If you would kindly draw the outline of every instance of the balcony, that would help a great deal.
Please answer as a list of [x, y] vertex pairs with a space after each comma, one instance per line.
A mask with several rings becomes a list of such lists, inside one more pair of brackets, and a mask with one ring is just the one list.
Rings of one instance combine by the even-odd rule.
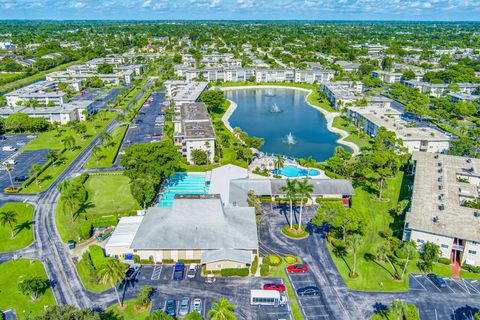
[[461, 245], [459, 245], [453, 244], [452, 246], [452, 250], [461, 251], [463, 252], [465, 247]]

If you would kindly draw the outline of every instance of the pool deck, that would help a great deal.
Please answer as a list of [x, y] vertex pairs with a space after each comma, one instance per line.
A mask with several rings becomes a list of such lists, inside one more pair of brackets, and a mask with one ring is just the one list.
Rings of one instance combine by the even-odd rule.
[[[221, 90], [225, 91], [230, 90], [253, 89], [267, 89], [271, 88], [282, 89], [287, 89], [300, 90], [308, 93], [305, 99], [306, 103], [312, 107], [316, 109], [322, 113], [327, 121], [327, 129], [332, 132], [338, 134], [340, 137], [336, 142], [344, 145], [352, 149], [354, 155], [360, 154], [360, 150], [359, 146], [351, 142], [345, 140], [349, 135], [349, 133], [333, 126], [333, 121], [335, 117], [340, 116], [340, 112], [330, 112], [320, 107], [314, 105], [308, 102], [308, 97], [312, 92], [312, 90], [298, 87], [293, 87], [269, 85], [260, 85], [256, 86], [248, 86], [226, 87], [217, 87]], [[229, 131], [233, 132], [233, 129], [230, 124], [229, 119], [238, 106], [234, 101], [227, 99], [230, 103], [229, 107], [221, 119]]]

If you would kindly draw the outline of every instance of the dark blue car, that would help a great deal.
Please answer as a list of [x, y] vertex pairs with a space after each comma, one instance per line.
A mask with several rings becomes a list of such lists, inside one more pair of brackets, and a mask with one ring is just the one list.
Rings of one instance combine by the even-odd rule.
[[176, 316], [176, 300], [172, 299], [170, 299], [166, 301], [165, 308], [165, 313], [166, 313], [171, 316], [174, 317]]
[[183, 280], [184, 276], [185, 264], [182, 262], [177, 262], [174, 267], [173, 280], [174, 280], [178, 281]]
[[437, 286], [441, 288], [446, 288], [447, 286], [447, 285], [444, 279], [441, 277], [435, 274], [428, 274], [427, 277]]

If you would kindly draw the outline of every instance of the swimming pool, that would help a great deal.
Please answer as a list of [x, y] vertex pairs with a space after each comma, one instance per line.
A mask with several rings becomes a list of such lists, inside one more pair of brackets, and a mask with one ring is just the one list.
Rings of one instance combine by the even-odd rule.
[[295, 177], [312, 176], [316, 176], [320, 174], [318, 170], [312, 169], [306, 169], [291, 165], [287, 165], [278, 170], [273, 170], [272, 173], [285, 176], [288, 177]]
[[185, 173], [176, 173], [171, 177], [166, 180], [164, 188], [159, 201], [156, 207], [161, 207], [168, 208], [172, 207], [174, 199], [176, 194], [207, 194], [209, 189], [209, 185], [206, 181], [206, 177], [205, 173]]

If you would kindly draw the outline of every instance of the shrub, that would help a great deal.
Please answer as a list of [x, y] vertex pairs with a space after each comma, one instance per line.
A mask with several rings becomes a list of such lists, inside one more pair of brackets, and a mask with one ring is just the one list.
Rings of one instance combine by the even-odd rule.
[[135, 306], [138, 309], [146, 308], [150, 303], [151, 302], [151, 298], [150, 297], [153, 291], [153, 290], [152, 286], [146, 285], [144, 286], [143, 286], [138, 294], [137, 298], [135, 301]]
[[134, 263], [141, 263], [141, 260], [139, 255], [135, 254], [134, 255]]
[[297, 262], [297, 258], [293, 256], [285, 256], [284, 258], [285, 262], [289, 264], [293, 264]]
[[294, 238], [303, 238], [309, 235], [309, 233], [304, 229], [306, 228], [302, 226], [302, 231], [299, 233], [297, 233], [297, 231], [298, 225], [296, 224], [292, 227], [294, 227], [294, 230], [290, 230], [290, 226], [289, 225], [285, 225], [282, 229], [282, 233], [289, 237]]
[[267, 276], [269, 274], [269, 270], [270, 268], [267, 262], [266, 264], [264, 260], [264, 262], [261, 266], [260, 271], [260, 275], [263, 276]]
[[337, 202], [342, 203], [342, 199], [336, 198], [316, 198], [316, 202], [319, 204], [325, 203], [326, 202], [330, 203], [333, 202]]
[[[150, 264], [153, 262], [147, 259], [140, 259], [139, 262], [141, 264]], [[134, 257], [135, 259], [135, 256]]]
[[111, 216], [99, 217], [92, 219], [90, 219], [88, 220], [92, 226], [96, 228], [105, 227], [114, 226], [118, 224], [118, 220], [116, 216], [112, 215]]
[[[394, 251], [395, 256], [399, 258], [400, 259], [406, 259], [407, 257], [405, 251], [401, 248], [399, 248]], [[417, 252], [415, 252], [415, 254], [411, 256], [410, 255], [410, 260], [415, 260], [419, 258], [419, 253]]]
[[94, 267], [89, 251], [87, 251], [82, 254], [82, 259], [83, 263], [88, 271], [89, 278], [92, 282], [97, 280], [95, 267]]
[[465, 264], [461, 267], [464, 269], [470, 272], [475, 273], [480, 273], [480, 267], [475, 266], [467, 264]]
[[442, 264], [449, 265], [451, 264], [451, 262], [449, 258], [440, 257], [438, 261], [438, 262]]
[[221, 274], [223, 277], [236, 276], [248, 276], [250, 271], [249, 268], [226, 268], [221, 270]]
[[269, 265], [274, 266], [278, 266], [281, 262], [281, 258], [278, 256], [274, 255], [270, 255], [268, 256], [269, 258]]
[[197, 259], [180, 259], [177, 261], [182, 262], [186, 264], [190, 264], [194, 263], [199, 264], [201, 261]]
[[253, 261], [251, 266], [251, 270], [250, 270], [252, 275], [255, 275], [258, 268], [258, 256], [256, 255]]
[[89, 248], [91, 260], [96, 270], [98, 270], [106, 263], [107, 259], [105, 256], [103, 249], [100, 246], [96, 245], [91, 245]]
[[81, 239], [85, 240], [90, 238], [92, 233], [92, 225], [88, 222], [87, 221], [80, 223], [80, 224], [78, 228], [78, 233]]
[[172, 259], [164, 259], [163, 258], [162, 263], [166, 264], [170, 264], [174, 263], [174, 260]]

